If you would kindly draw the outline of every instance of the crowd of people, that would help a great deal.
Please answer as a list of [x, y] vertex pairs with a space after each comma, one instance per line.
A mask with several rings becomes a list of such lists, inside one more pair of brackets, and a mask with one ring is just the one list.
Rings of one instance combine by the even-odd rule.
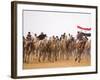
[[88, 55], [90, 54], [91, 42], [85, 34], [81, 32], [77, 32], [77, 36], [76, 37], [72, 37], [74, 36], [70, 34], [66, 35], [66, 33], [63, 33], [60, 37], [56, 36], [53, 36], [55, 35], [49, 37], [45, 34], [42, 31], [40, 35], [34, 34], [34, 36], [31, 35], [31, 31], [30, 33], [29, 31], [26, 37], [23, 36], [23, 61], [24, 63], [28, 63], [32, 61], [32, 58], [36, 57], [34, 58], [36, 58], [38, 62], [42, 62], [46, 61], [53, 62], [60, 60], [61, 59], [65, 60], [63, 59], [69, 60], [71, 56], [72, 58], [72, 56], [76, 59], [74, 60], [80, 62], [82, 58], [82, 54], [86, 54]]

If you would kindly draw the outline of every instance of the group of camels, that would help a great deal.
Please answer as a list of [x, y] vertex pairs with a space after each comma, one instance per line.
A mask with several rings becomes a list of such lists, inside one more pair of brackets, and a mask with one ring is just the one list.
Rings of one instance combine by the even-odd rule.
[[73, 36], [69, 34], [70, 35], [66, 35], [66, 33], [62, 34], [60, 37], [56, 36], [53, 35], [53, 36], [48, 37], [46, 34], [42, 33], [39, 35], [35, 34], [34, 37], [32, 36], [30, 32], [29, 31], [26, 37], [23, 36], [23, 61], [24, 63], [28, 63], [32, 62], [32, 58], [36, 57], [34, 58], [36, 58], [38, 62], [42, 62], [46, 61], [53, 62], [57, 61], [61, 59], [62, 60], [68, 60], [72, 58], [70, 57], [74, 57], [75, 62], [81, 63], [80, 62], [82, 59], [82, 53], [83, 55], [86, 54], [87, 56], [90, 55], [91, 44], [91, 40], [87, 39], [89, 38], [81, 32], [78, 32], [76, 37], [73, 37]]

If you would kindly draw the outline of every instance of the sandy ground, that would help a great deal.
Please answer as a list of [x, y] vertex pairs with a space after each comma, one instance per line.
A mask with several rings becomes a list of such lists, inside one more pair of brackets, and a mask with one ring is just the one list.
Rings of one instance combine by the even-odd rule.
[[91, 64], [91, 59], [88, 55], [88, 57], [84, 56], [79, 64], [78, 62], [75, 62], [75, 59], [73, 57], [68, 60], [60, 60], [53, 62], [47, 62], [49, 61], [41, 62], [37, 62], [36, 59], [32, 60], [34, 61], [28, 64], [24, 63], [23, 65], [23, 69], [30, 69], [43, 68], [49, 68], [62, 67], [70, 67], [83, 66], [90, 66]]

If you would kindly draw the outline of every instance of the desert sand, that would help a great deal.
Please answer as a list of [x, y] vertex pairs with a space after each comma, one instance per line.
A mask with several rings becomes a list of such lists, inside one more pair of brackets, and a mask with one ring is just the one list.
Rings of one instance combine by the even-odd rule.
[[75, 63], [75, 58], [72, 57], [68, 60], [58, 60], [54, 62], [44, 61], [46, 62], [39, 62], [35, 59], [32, 59], [34, 60], [30, 63], [23, 63], [23, 69], [30, 69], [43, 68], [50, 68], [63, 67], [72, 67], [85, 66], [90, 66], [91, 64], [91, 60], [90, 56], [83, 56], [81, 61], [80, 62], [80, 63], [76, 61]]

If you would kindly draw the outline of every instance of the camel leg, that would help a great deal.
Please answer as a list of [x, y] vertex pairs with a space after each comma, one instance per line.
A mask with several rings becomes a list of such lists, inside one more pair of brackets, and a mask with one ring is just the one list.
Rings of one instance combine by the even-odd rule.
[[44, 52], [43, 55], [43, 63], [45, 61], [46, 57], [46, 52]]
[[52, 62], [51, 61], [51, 57], [52, 58], [51, 52], [49, 52], [48, 55], [48, 61]]
[[78, 49], [76, 52], [75, 62], [78, 61], [80, 52], [79, 51]]
[[54, 54], [55, 60], [56, 62], [57, 60], [57, 54], [56, 50]]
[[41, 53], [40, 51], [39, 56], [39, 60], [37, 61], [41, 62], [42, 51]]

